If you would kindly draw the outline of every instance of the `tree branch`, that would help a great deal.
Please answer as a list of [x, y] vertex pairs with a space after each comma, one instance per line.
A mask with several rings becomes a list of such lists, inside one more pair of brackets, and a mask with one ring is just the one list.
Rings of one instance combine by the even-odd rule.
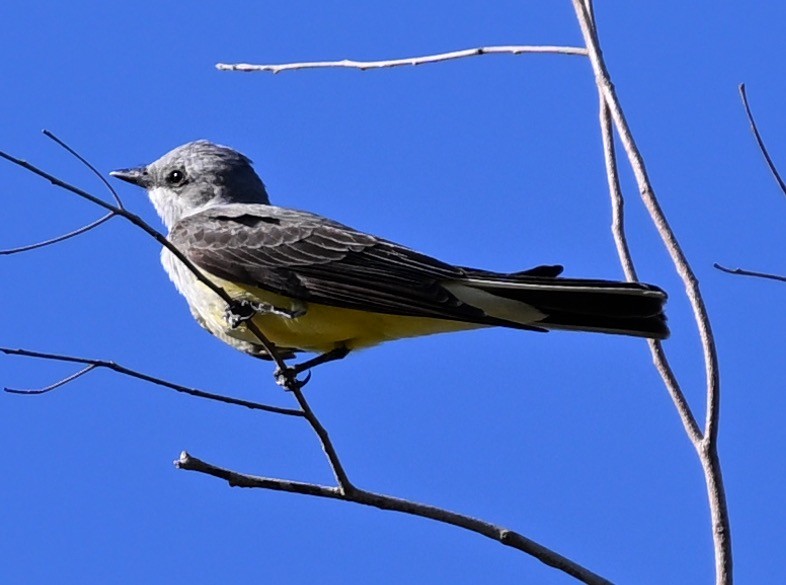
[[[614, 139], [611, 123], [610, 110], [602, 91], [599, 86], [599, 118], [603, 143], [603, 148], [612, 209], [612, 224], [611, 228], [622, 269], [628, 281], [639, 281], [634, 262], [627, 240], [624, 218], [624, 197], [620, 186]], [[655, 340], [648, 340], [653, 362], [663, 381], [677, 410], [686, 432], [694, 445], [702, 439], [702, 433], [659, 341]], [[595, 26], [591, 0], [586, 0], [585, 5], [593, 27]]]
[[0, 352], [9, 355], [25, 356], [47, 360], [81, 364], [88, 366], [74, 374], [41, 389], [31, 390], [19, 390], [4, 388], [4, 391], [21, 394], [40, 394], [60, 387], [97, 368], [105, 368], [121, 374], [193, 396], [244, 407], [255, 410], [260, 410], [277, 414], [303, 417], [304, 413], [296, 409], [291, 409], [258, 403], [211, 393], [177, 384], [127, 368], [111, 361], [93, 359], [20, 349], [0, 347]]
[[195, 471], [225, 480], [230, 486], [267, 489], [334, 499], [422, 517], [471, 531], [531, 555], [547, 565], [560, 570], [587, 584], [596, 585], [610, 585], [609, 581], [555, 552], [518, 533], [472, 517], [431, 506], [355, 488], [348, 492], [340, 488], [243, 474], [215, 466], [183, 452], [173, 464], [180, 469]]
[[[712, 520], [716, 565], [716, 585], [732, 585], [732, 554], [729, 521], [721, 470], [717, 453], [717, 441], [720, 406], [720, 384], [715, 344], [708, 316], [696, 278], [662, 210], [649, 180], [645, 165], [623, 113], [604, 61], [591, 15], [591, 0], [572, 0], [577, 17], [589, 54], [599, 92], [617, 129], [639, 187], [641, 197], [669, 254], [683, 282], [694, 313], [703, 349], [707, 382], [706, 386], [707, 404], [704, 433], [700, 433], [687, 404], [670, 369], [665, 372], [659, 368], [682, 419], [688, 435], [698, 454], [704, 471]], [[649, 342], [655, 361], [667, 365], [659, 342]], [[626, 251], [618, 247], [623, 256]], [[616, 196], [612, 185], [612, 197]]]
[[316, 416], [306, 399], [300, 386], [290, 389], [299, 405], [303, 415], [306, 419], [319, 439], [322, 449], [325, 454], [338, 485], [344, 495], [352, 494], [356, 489], [349, 479], [347, 474], [330, 439], [327, 431]]
[[9, 249], [0, 250], [0, 255], [10, 255], [42, 248], [58, 243], [87, 232], [101, 225], [116, 215], [114, 212], [109, 212], [100, 218], [75, 230], [47, 240], [31, 244]]
[[232, 486], [262, 488], [336, 499], [419, 516], [463, 528], [480, 534], [535, 557], [542, 562], [589, 584], [609, 584], [610, 582], [572, 561], [520, 534], [480, 520], [438, 508], [358, 489], [350, 482], [325, 429], [321, 424], [305, 399], [300, 387], [292, 391], [303, 410], [287, 409], [233, 398], [206, 392], [176, 384], [121, 366], [115, 362], [19, 349], [0, 347], [0, 353], [88, 365], [82, 370], [44, 388], [35, 390], [5, 390], [17, 393], [38, 394], [60, 387], [98, 368], [106, 368], [118, 373], [198, 397], [269, 412], [306, 418], [318, 437], [338, 483], [336, 488], [286, 480], [250, 476], [211, 465], [189, 456], [184, 452], [176, 463], [179, 468], [197, 471], [225, 479]]
[[545, 53], [586, 56], [588, 51], [582, 47], [558, 46], [535, 46], [518, 45], [514, 46], [494, 46], [474, 48], [424, 56], [398, 59], [374, 61], [361, 61], [349, 60], [306, 62], [279, 64], [258, 64], [238, 63], [232, 64], [220, 63], [216, 64], [216, 68], [223, 71], [258, 72], [269, 72], [276, 74], [284, 71], [320, 68], [349, 68], [363, 70], [428, 64], [476, 56], [496, 54], [508, 54], [517, 55], [525, 53]]
[[717, 263], [712, 264], [717, 270], [731, 274], [762, 278], [774, 280], [782, 282], [786, 282], [786, 276], [776, 274], [753, 271], [737, 268], [728, 268]]

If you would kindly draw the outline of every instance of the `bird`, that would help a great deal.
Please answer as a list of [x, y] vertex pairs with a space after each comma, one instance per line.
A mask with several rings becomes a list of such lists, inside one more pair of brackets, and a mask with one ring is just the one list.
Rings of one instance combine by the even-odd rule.
[[503, 327], [540, 332], [566, 330], [614, 334], [661, 340], [669, 336], [664, 310], [667, 294], [654, 284], [562, 277], [561, 265], [542, 265], [516, 272], [504, 273], [450, 264], [378, 236], [366, 233], [314, 213], [272, 205], [266, 188], [247, 157], [234, 149], [202, 139], [177, 147], [148, 165], [111, 171], [112, 176], [145, 189], [168, 232], [167, 239], [206, 277], [225, 290], [235, 303], [231, 308], [165, 247], [161, 254], [162, 264], [178, 291], [184, 296], [196, 321], [218, 339], [252, 356], [271, 360], [265, 347], [247, 325], [249, 319], [264, 333], [282, 359], [290, 359], [300, 352], [312, 352], [317, 356], [291, 367], [297, 373], [381, 343], [404, 338], [489, 327]]

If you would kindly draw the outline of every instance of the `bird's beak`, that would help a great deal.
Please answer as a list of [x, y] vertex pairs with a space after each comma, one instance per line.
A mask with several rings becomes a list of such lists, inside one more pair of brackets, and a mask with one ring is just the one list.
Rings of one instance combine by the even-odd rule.
[[109, 173], [112, 176], [127, 182], [147, 189], [151, 184], [150, 176], [147, 171], [146, 166], [133, 168], [116, 170]]

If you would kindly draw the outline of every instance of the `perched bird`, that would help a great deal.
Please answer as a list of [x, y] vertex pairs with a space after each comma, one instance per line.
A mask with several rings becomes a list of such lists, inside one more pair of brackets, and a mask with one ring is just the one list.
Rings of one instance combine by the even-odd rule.
[[147, 166], [113, 171], [113, 176], [144, 188], [168, 230], [168, 239], [200, 270], [239, 303], [233, 310], [167, 250], [162, 250], [162, 263], [199, 324], [221, 340], [256, 357], [270, 357], [243, 321], [250, 318], [287, 359], [300, 351], [315, 352], [321, 355], [295, 367], [298, 371], [389, 340], [492, 326], [500, 326], [542, 332], [553, 329], [598, 332], [665, 340], [669, 334], [663, 309], [667, 296], [659, 287], [640, 283], [561, 278], [562, 266], [540, 266], [515, 273], [500, 273], [448, 264], [390, 241], [351, 228], [316, 214], [271, 205], [264, 185], [247, 157], [228, 147], [201, 140], [182, 145]]

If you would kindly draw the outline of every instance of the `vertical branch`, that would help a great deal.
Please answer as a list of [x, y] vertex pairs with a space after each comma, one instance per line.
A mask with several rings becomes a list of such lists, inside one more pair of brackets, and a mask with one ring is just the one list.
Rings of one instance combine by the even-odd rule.
[[[624, 199], [620, 185], [613, 132], [612, 132], [610, 111], [599, 85], [598, 87], [599, 103], [599, 120], [603, 144], [603, 150], [612, 209], [612, 224], [611, 229], [622, 268], [627, 280], [632, 281], [638, 281], [638, 277], [627, 240], [625, 231], [624, 214]], [[595, 29], [594, 13], [592, 0], [584, 0], [584, 5], [590, 25]]]
[[[627, 280], [638, 281], [636, 269], [626, 236], [624, 218], [624, 198], [620, 185], [610, 110], [601, 88], [598, 86], [599, 104], [599, 117], [612, 210], [612, 224], [611, 228], [620, 262]], [[660, 342], [656, 340], [648, 340], [653, 362], [663, 381], [677, 410], [686, 432], [694, 446], [702, 440], [702, 433], [670, 365]], [[594, 31], [595, 27], [591, 0], [583, 0]]]
[[625, 150], [627, 154], [644, 203], [667, 250], [683, 282], [697, 322], [705, 360], [707, 384], [707, 412], [705, 424], [705, 432], [714, 439], [717, 433], [716, 429], [719, 410], [719, 378], [715, 346], [706, 309], [698, 285], [698, 281], [687, 260], [675, 236], [655, 195], [648, 177], [644, 161], [636, 145], [629, 127], [620, 106], [603, 59], [595, 33], [581, 0], [573, 0], [585, 40], [590, 51], [589, 57], [593, 67], [597, 84], [605, 99]]
[[628, 279], [636, 276], [624, 233], [622, 197], [617, 176], [613, 140], [610, 129], [609, 118], [613, 120], [630, 163], [639, 188], [641, 197], [686, 289], [695, 317], [704, 355], [706, 378], [706, 413], [704, 434], [700, 430], [658, 342], [650, 342], [655, 363], [674, 401], [690, 439], [699, 456], [705, 476], [712, 522], [715, 549], [716, 585], [732, 585], [732, 556], [729, 519], [717, 447], [720, 406], [720, 384], [715, 344], [708, 316], [696, 278], [660, 206], [648, 177], [645, 165], [620, 106], [603, 59], [593, 21], [591, 0], [573, 0], [573, 4], [588, 51], [601, 101], [601, 126], [604, 137], [604, 150], [615, 217], [613, 229], [619, 255]]

